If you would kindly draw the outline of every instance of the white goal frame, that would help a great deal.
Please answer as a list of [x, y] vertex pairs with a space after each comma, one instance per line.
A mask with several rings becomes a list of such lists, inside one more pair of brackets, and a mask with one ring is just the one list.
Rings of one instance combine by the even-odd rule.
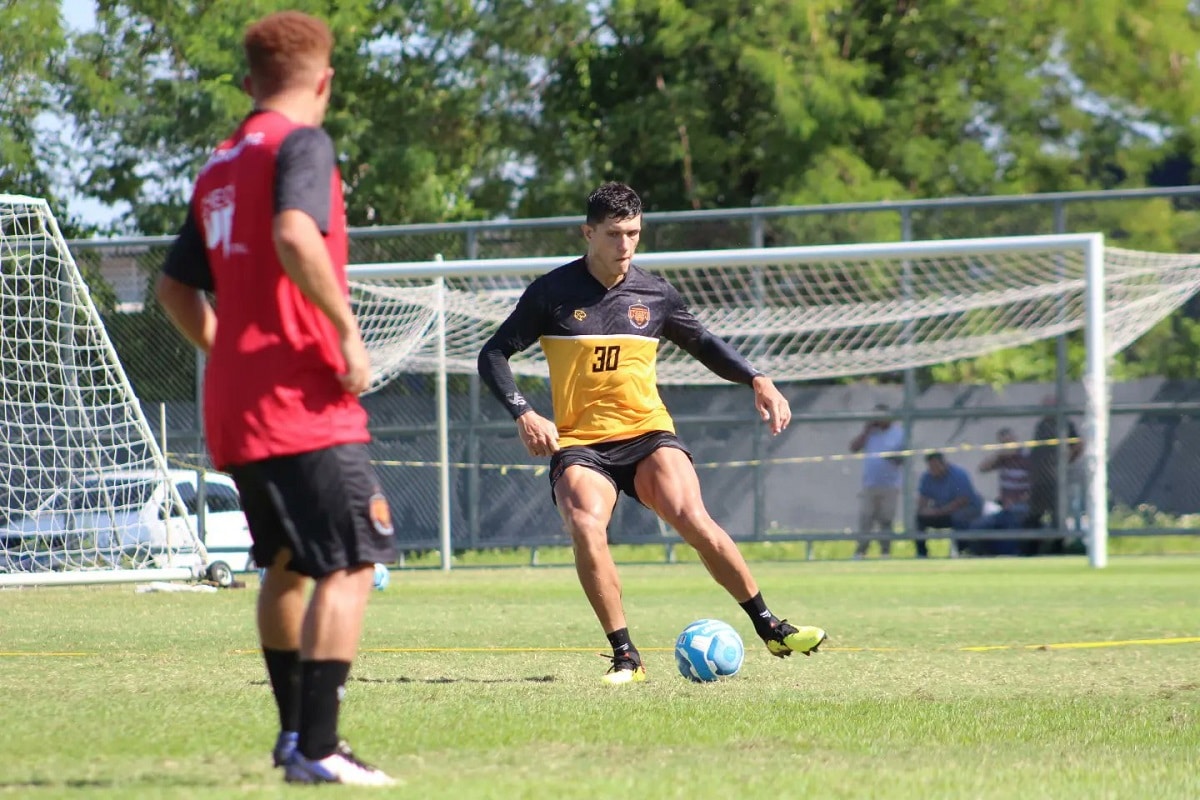
[[[1081, 252], [1085, 271], [1084, 307], [1086, 360], [1083, 382], [1086, 398], [1084, 429], [1085, 462], [1088, 476], [1086, 498], [1089, 564], [1102, 569], [1108, 562], [1107, 460], [1110, 394], [1106, 337], [1105, 243], [1102, 233], [1087, 233], [925, 241], [696, 251], [643, 254], [635, 259], [640, 268], [666, 273], [679, 269], [749, 267], [879, 258], [894, 260], [946, 257], [966, 257], [999, 253], [1044, 252]], [[440, 287], [444, 278], [524, 275], [546, 272], [578, 256], [434, 261], [351, 265], [347, 277], [356, 282], [429, 279]], [[439, 466], [441, 567], [449, 571], [451, 549], [448, 444], [448, 412], [445, 388], [447, 367], [445, 359], [445, 302], [436, 303], [438, 342], [438, 395], [437, 424], [441, 462]]]
[[[179, 492], [167, 477], [170, 471], [166, 457], [153, 433], [94, 302], [90, 290], [69, 249], [48, 203], [43, 199], [20, 195], [0, 194], [0, 205], [29, 208], [29, 220], [39, 220], [40, 229], [30, 236], [49, 242], [56, 250], [55, 257], [61, 261], [69, 289], [78, 308], [95, 334], [122, 398], [122, 403], [135, 431], [149, 455], [149, 471], [162, 475], [168, 489], [169, 501], [182, 519], [188, 540], [179, 554], [168, 552], [168, 566], [150, 566], [135, 568], [66, 569], [59, 571], [0, 572], [0, 587], [15, 587], [161, 581], [195, 580], [202, 577], [209, 556], [188, 521]], [[0, 240], [0, 255], [8, 256], [13, 245]]]

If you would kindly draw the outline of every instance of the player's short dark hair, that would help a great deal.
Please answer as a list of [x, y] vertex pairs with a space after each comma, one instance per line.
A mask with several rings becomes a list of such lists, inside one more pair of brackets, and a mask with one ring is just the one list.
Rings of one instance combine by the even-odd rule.
[[940, 452], [935, 451], [926, 454], [925, 459], [927, 463], [937, 461], [937, 462], [946, 463], [946, 460], [944, 454]]
[[244, 35], [243, 46], [252, 79], [267, 91], [275, 91], [283, 88], [314, 59], [329, 60], [333, 46], [333, 37], [327, 24], [320, 19], [298, 11], [280, 11], [266, 16], [249, 26]]
[[640, 198], [632, 188], [625, 184], [617, 182], [607, 182], [595, 189], [587, 198], [587, 224], [594, 226], [603, 222], [607, 219], [623, 220], [632, 218], [642, 213], [642, 203]]

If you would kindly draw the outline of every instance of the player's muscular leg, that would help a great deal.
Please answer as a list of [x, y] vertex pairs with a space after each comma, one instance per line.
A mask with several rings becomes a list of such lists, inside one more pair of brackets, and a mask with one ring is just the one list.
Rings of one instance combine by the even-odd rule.
[[635, 477], [635, 486], [639, 499], [676, 530], [686, 542], [694, 548], [714, 579], [732, 595], [737, 602], [744, 602], [758, 593], [757, 585], [744, 559], [733, 540], [709, 515], [704, 504], [697, 475], [691, 461], [683, 451], [672, 447], [660, 447], [638, 465]]
[[606, 478], [593, 469], [571, 464], [555, 484], [555, 498], [565, 528], [572, 538], [576, 570], [583, 589], [605, 632], [610, 633], [626, 626], [621, 599], [621, 587], [618, 573], [607, 543], [607, 529], [617, 497], [616, 490]]
[[368, 596], [373, 586], [374, 566], [371, 562], [330, 573], [317, 581], [305, 616], [302, 633], [301, 658], [305, 660], [329, 660], [350, 662], [355, 658]]
[[300, 650], [302, 622], [304, 618], [307, 599], [305, 591], [308, 579], [285, 568], [291, 557], [291, 550], [283, 549], [278, 553], [274, 563], [268, 566], [257, 601], [257, 620], [261, 644], [266, 648], [287, 651]]

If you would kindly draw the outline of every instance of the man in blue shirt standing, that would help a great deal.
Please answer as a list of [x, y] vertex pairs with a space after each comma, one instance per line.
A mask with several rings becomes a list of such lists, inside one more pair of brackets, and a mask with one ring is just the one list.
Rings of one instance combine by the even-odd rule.
[[[946, 528], [961, 530], [969, 528], [972, 522], [980, 516], [982, 509], [982, 498], [973, 486], [969, 473], [961, 467], [948, 463], [942, 453], [933, 452], [926, 455], [927, 471], [921, 476], [918, 488], [919, 500], [917, 519], [917, 528], [920, 533], [929, 529]], [[927, 558], [927, 546], [925, 540], [916, 540], [917, 558]]]
[[[890, 541], [903, 475], [902, 471], [903, 457], [898, 454], [905, 447], [905, 432], [903, 426], [893, 418], [887, 405], [879, 404], [874, 407], [879, 416], [866, 423], [862, 431], [849, 443], [852, 453], [864, 453], [857, 533], [861, 535], [872, 534], [877, 527], [884, 535], [878, 540], [881, 557], [888, 557], [890, 553]], [[854, 557], [859, 560], [865, 556], [870, 542], [866, 538], [857, 542]]]

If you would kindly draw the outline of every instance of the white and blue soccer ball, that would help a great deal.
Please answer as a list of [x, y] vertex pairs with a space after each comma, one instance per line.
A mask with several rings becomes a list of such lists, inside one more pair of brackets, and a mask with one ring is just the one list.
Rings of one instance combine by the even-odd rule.
[[677, 666], [682, 676], [696, 682], [709, 682], [736, 675], [741, 668], [744, 658], [744, 646], [741, 637], [733, 627], [721, 620], [703, 619], [688, 625], [678, 637], [675, 646], [675, 657]]
[[385, 590], [388, 586], [390, 582], [390, 572], [387, 566], [381, 563], [375, 563], [374, 568], [374, 588], [379, 591]]

